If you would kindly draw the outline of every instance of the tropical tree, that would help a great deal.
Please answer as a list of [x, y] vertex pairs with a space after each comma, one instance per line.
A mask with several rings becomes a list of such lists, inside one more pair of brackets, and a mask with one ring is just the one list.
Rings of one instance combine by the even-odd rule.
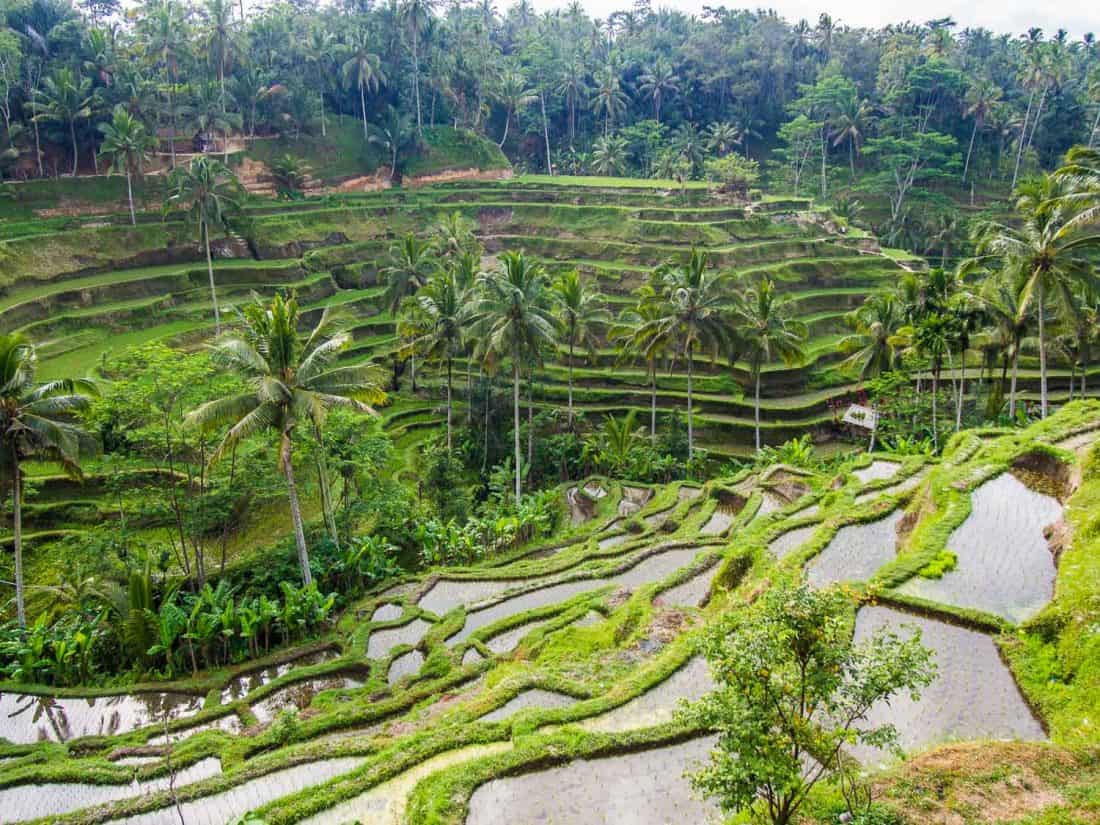
[[522, 471], [520, 437], [520, 387], [522, 366], [528, 361], [536, 360], [544, 347], [551, 345], [557, 338], [557, 329], [552, 310], [552, 300], [549, 283], [544, 268], [521, 252], [509, 251], [501, 255], [499, 269], [478, 277], [477, 294], [471, 304], [471, 324], [475, 332], [476, 354], [483, 362], [494, 364], [508, 357], [511, 361], [513, 391], [514, 483], [515, 499], [518, 507], [522, 494]]
[[608, 331], [608, 338], [616, 343], [620, 361], [640, 357], [645, 361], [651, 396], [650, 438], [656, 444], [657, 398], [657, 369], [659, 361], [672, 350], [672, 342], [663, 334], [660, 322], [666, 311], [659, 296], [650, 285], [644, 285], [636, 291], [636, 299], [634, 305], [622, 313]]
[[734, 330], [728, 314], [729, 292], [725, 278], [710, 267], [707, 253], [693, 248], [685, 266], [662, 266], [654, 275], [660, 310], [636, 333], [651, 347], [666, 347], [672, 352], [685, 358], [687, 369], [687, 415], [689, 460], [694, 457], [693, 392], [694, 360], [697, 350], [709, 351], [714, 359], [722, 350], [728, 350], [734, 339]]
[[973, 118], [974, 123], [965, 160], [962, 178], [965, 183], [968, 176], [973, 152], [977, 136], [996, 107], [1001, 101], [1003, 93], [1001, 89], [987, 77], [982, 77], [975, 81], [967, 90], [963, 112], [964, 117]]
[[435, 4], [435, 0], [405, 0], [401, 12], [404, 21], [407, 25], [411, 41], [414, 73], [413, 78], [415, 108], [416, 112], [417, 134], [422, 136], [422, 111], [420, 89], [420, 65], [419, 52], [420, 38], [423, 33], [430, 25]]
[[205, 402], [187, 415], [186, 422], [204, 429], [228, 425], [228, 429], [210, 457], [211, 464], [218, 461], [245, 440], [264, 431], [275, 432], [279, 439], [279, 467], [285, 478], [303, 584], [308, 586], [312, 579], [293, 464], [293, 436], [298, 425], [311, 426], [321, 431], [326, 413], [334, 407], [344, 407], [372, 414], [369, 404], [384, 401], [385, 393], [379, 388], [372, 370], [368, 365], [333, 366], [334, 358], [350, 343], [350, 335], [337, 329], [335, 317], [326, 310], [311, 333], [303, 337], [298, 331], [300, 316], [296, 299], [277, 296], [266, 305], [257, 298], [240, 312], [241, 331], [213, 344], [214, 357], [247, 382], [248, 391]]
[[400, 153], [407, 148], [414, 137], [408, 116], [391, 105], [387, 105], [386, 114], [381, 123], [370, 128], [368, 141], [379, 146], [390, 155], [390, 177], [391, 181], [396, 178]]
[[572, 428], [574, 415], [573, 397], [574, 379], [574, 360], [575, 348], [578, 344], [591, 353], [598, 343], [597, 331], [610, 320], [610, 315], [603, 305], [603, 298], [597, 290], [586, 287], [577, 270], [573, 269], [562, 274], [553, 284], [553, 290], [557, 305], [556, 309], [561, 328], [568, 346], [568, 423]]
[[508, 137], [509, 127], [514, 114], [518, 117], [520, 111], [535, 102], [538, 98], [536, 91], [528, 86], [522, 69], [513, 65], [505, 66], [501, 75], [496, 93], [497, 98], [505, 108], [505, 122], [504, 131], [499, 145], [502, 149]]
[[208, 59], [215, 69], [220, 90], [221, 113], [226, 114], [226, 73], [232, 63], [237, 42], [232, 19], [232, 6], [230, 0], [206, 0], [203, 12], [206, 26], [203, 38]]
[[100, 153], [110, 158], [113, 170], [122, 172], [126, 175], [128, 203], [132, 226], [137, 224], [134, 204], [132, 186], [132, 175], [141, 173], [150, 153], [156, 144], [155, 138], [147, 133], [144, 124], [132, 115], [123, 105], [119, 103], [113, 111], [111, 121], [99, 126], [104, 138], [100, 148]]
[[608, 136], [612, 132], [617, 116], [625, 110], [627, 105], [627, 97], [622, 88], [621, 78], [614, 66], [609, 64], [599, 74], [596, 79], [597, 83], [591, 102], [591, 107], [594, 113], [598, 116], [602, 115], [604, 120], [604, 137]]
[[722, 156], [731, 152], [736, 145], [740, 145], [742, 141], [740, 131], [735, 124], [725, 121], [717, 121], [710, 124], [706, 131], [706, 146], [708, 150]]
[[656, 122], [661, 123], [661, 109], [664, 102], [677, 94], [679, 90], [679, 78], [667, 61], [662, 57], [658, 57], [648, 69], [639, 77], [638, 92], [652, 102]]
[[463, 353], [466, 338], [464, 328], [467, 316], [468, 288], [464, 288], [454, 268], [437, 272], [416, 295], [422, 330], [416, 344], [425, 357], [445, 365], [446, 378], [447, 432], [447, 451], [452, 451], [453, 385], [453, 360]]
[[593, 169], [600, 174], [612, 176], [620, 174], [625, 170], [626, 165], [628, 145], [625, 139], [618, 135], [606, 135], [598, 137], [594, 144], [592, 154]]
[[221, 336], [220, 314], [211, 256], [210, 235], [213, 227], [218, 226], [224, 227], [229, 216], [240, 209], [240, 186], [234, 174], [219, 160], [203, 155], [192, 159], [188, 166], [178, 168], [171, 173], [170, 182], [173, 192], [168, 202], [177, 205], [189, 212], [198, 225], [201, 243], [204, 247], [215, 322], [215, 336]]
[[735, 351], [748, 358], [751, 378], [754, 386], [754, 414], [755, 446], [758, 453], [761, 448], [760, 425], [760, 398], [761, 376], [764, 365], [778, 357], [788, 364], [795, 362], [803, 356], [802, 346], [807, 336], [805, 325], [794, 319], [791, 302], [775, 294], [774, 284], [769, 278], [745, 290], [733, 307], [733, 323], [737, 331]]
[[94, 440], [73, 421], [73, 415], [84, 408], [95, 388], [93, 384], [85, 380], [57, 380], [41, 383], [35, 382], [37, 362], [35, 348], [20, 333], [0, 334], [0, 473], [12, 490], [14, 568], [17, 614], [20, 627], [26, 626], [23, 568], [22, 503], [24, 485], [22, 467], [27, 460], [55, 462], [69, 475], [80, 478], [79, 459], [94, 450]]
[[73, 157], [72, 176], [76, 176], [78, 171], [79, 153], [76, 130], [77, 122], [91, 117], [93, 100], [91, 89], [92, 84], [90, 79], [67, 67], [57, 69], [52, 75], [45, 78], [43, 87], [40, 91], [35, 120], [53, 122], [62, 125], [69, 132]]
[[1063, 177], [1047, 176], [1038, 181], [1024, 183], [1019, 187], [1016, 208], [1017, 225], [989, 222], [978, 225], [975, 264], [986, 264], [994, 260], [1008, 278], [1022, 278], [1021, 302], [1026, 306], [1034, 304], [1039, 342], [1041, 415], [1045, 418], [1048, 412], [1047, 371], [1047, 310], [1053, 306], [1067, 318], [1076, 315], [1078, 289], [1096, 289], [1098, 280], [1086, 252], [1100, 244], [1100, 232], [1096, 228], [1097, 208], [1086, 199], [1078, 199], [1072, 183]]
[[367, 92], [376, 93], [380, 85], [387, 82], [381, 63], [381, 58], [370, 50], [370, 41], [368, 33], [362, 29], [353, 34], [350, 56], [344, 61], [341, 72], [346, 83], [354, 83], [359, 94], [364, 140], [369, 138], [365, 99]]
[[880, 292], [868, 296], [861, 307], [845, 316], [847, 322], [854, 331], [840, 340], [838, 346], [841, 351], [849, 354], [844, 363], [858, 368], [860, 380], [879, 375], [893, 368], [896, 354], [891, 338], [902, 323], [902, 311], [897, 296], [888, 292]]
[[[385, 282], [383, 300], [390, 313], [396, 318], [405, 301], [425, 285], [436, 267], [431, 245], [428, 241], [419, 239], [410, 233], [400, 242], [390, 247], [387, 264], [378, 272]], [[415, 368], [415, 347], [411, 359], [411, 381], [414, 392], [416, 387]], [[397, 386], [398, 353], [395, 349], [394, 358], [394, 386]]]

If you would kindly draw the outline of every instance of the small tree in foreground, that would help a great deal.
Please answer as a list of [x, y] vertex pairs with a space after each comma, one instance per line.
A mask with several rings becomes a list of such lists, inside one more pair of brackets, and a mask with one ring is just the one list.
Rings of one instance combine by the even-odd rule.
[[749, 608], [732, 614], [707, 633], [702, 644], [718, 689], [679, 712], [685, 722], [717, 731], [718, 742], [708, 765], [690, 777], [696, 789], [717, 800], [724, 811], [749, 813], [751, 821], [783, 825], [792, 822], [811, 790], [822, 780], [838, 779], [845, 788], [853, 780], [843, 748], [858, 745], [880, 748], [897, 747], [897, 732], [891, 724], [876, 725], [868, 718], [871, 707], [905, 691], [915, 698], [935, 675], [929, 652], [921, 645], [919, 635], [904, 639], [889, 631], [878, 632], [866, 641], [854, 643], [847, 618], [851, 602], [838, 590], [817, 591], [803, 584], [774, 586]]

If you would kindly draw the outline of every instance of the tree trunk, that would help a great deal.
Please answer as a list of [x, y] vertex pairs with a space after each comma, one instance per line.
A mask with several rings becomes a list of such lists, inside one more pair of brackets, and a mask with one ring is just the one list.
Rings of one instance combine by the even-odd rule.
[[532, 373], [528, 379], [527, 418], [528, 427], [527, 438], [527, 461], [529, 468], [533, 463], [533, 434], [534, 430], [533, 423], [533, 366]]
[[317, 462], [317, 468], [323, 515], [326, 527], [335, 546], [339, 549], [339, 540], [332, 503], [331, 491], [323, 438], [323, 434], [319, 425], [314, 421], [314, 435], [318, 445]]
[[288, 494], [303, 585], [307, 586], [312, 583], [312, 576], [309, 565], [308, 551], [305, 539], [298, 495], [292, 465], [292, 453], [291, 436], [289, 431], [283, 431], [280, 457], [288, 489]]
[[1044, 285], [1041, 281], [1037, 286], [1038, 300], [1037, 298], [1039, 342], [1040, 374], [1041, 416], [1044, 420], [1048, 413], [1047, 374], [1045, 327], [1044, 313], [1045, 309], [1043, 291]]
[[937, 401], [939, 377], [939, 369], [934, 369], [932, 379], [932, 423], [934, 448], [938, 451], [938, 416]]
[[16, 594], [17, 614], [19, 625], [22, 630], [26, 626], [24, 584], [23, 575], [21, 510], [22, 506], [22, 479], [19, 458], [13, 446], [13, 477], [12, 481], [14, 570]]
[[956, 408], [956, 416], [955, 433], [961, 429], [962, 417], [965, 395], [966, 367], [966, 351], [964, 347], [961, 353], [961, 369]]
[[447, 446], [448, 454], [450, 454], [452, 449], [452, 410], [453, 406], [452, 401], [452, 359], [448, 356], [447, 363]]
[[515, 477], [514, 481], [515, 487], [515, 501], [518, 509], [521, 498], [521, 455], [520, 432], [520, 395], [519, 384], [520, 380], [519, 359], [519, 354], [517, 350], [513, 355], [513, 412]]
[[365, 109], [365, 100], [364, 87], [362, 81], [359, 84], [359, 93], [361, 104], [361, 111], [364, 140], [369, 140], [367, 119]]
[[574, 417], [573, 408], [573, 399], [574, 367], [573, 361], [574, 353], [574, 335], [571, 333], [569, 343], [569, 356], [568, 379], [568, 424], [571, 431]]
[[1049, 87], [1045, 85], [1038, 105], [1036, 109], [1036, 114], [1027, 142], [1027, 149], [1031, 148], [1042, 113]]
[[1096, 136], [1100, 127], [1100, 102], [1098, 102], [1097, 113], [1094, 119], [1092, 129], [1090, 133], [1088, 145], [1090, 149], [1094, 147]]
[[325, 113], [324, 96], [323, 87], [319, 94], [320, 110], [322, 130], [322, 137], [327, 137], [327, 122]]
[[978, 132], [979, 124], [976, 118], [973, 129], [964, 166], [964, 171], [962, 177], [962, 181], [965, 182], [967, 178], [969, 167], [977, 133]]
[[131, 172], [128, 165], [126, 173], [128, 200], [129, 208], [131, 219], [131, 224], [136, 226], [136, 217], [133, 199], [131, 176]]
[[1021, 131], [1018, 141], [1018, 147], [1011, 187], [1014, 191], [1017, 182], [1024, 146], [1024, 138], [1025, 138], [1032, 108], [1034, 95], [1034, 90], [1032, 90], [1029, 96], [1029, 101]]
[[694, 342], [689, 344], [688, 353], [688, 372], [687, 395], [687, 406], [688, 412], [687, 416], [688, 438], [688, 453], [689, 463], [693, 458], [693, 408], [692, 404], [693, 394], [693, 360]]
[[419, 76], [418, 33], [416, 29], [417, 24], [414, 18], [412, 25], [412, 39], [414, 71], [414, 79], [415, 101], [417, 121], [417, 135], [422, 137], [422, 120]]
[[651, 442], [655, 447], [656, 443], [657, 400], [657, 387], [655, 366], [651, 370]]
[[827, 197], [827, 145], [824, 128], [823, 126], [821, 137], [821, 194], [823, 200]]
[[1020, 346], [1018, 341], [1014, 348], [1012, 360], [1012, 370], [1009, 399], [1009, 414], [1011, 419], [1015, 421], [1016, 397], [1017, 384], [1018, 362]]
[[551, 161], [550, 145], [548, 133], [548, 124], [545, 103], [545, 95], [544, 91], [540, 89], [540, 100], [543, 124], [547, 169], [547, 174], [553, 176], [553, 169]]
[[508, 135], [511, 117], [511, 110], [506, 108], [506, 115], [505, 126], [502, 138], [498, 145], [502, 150]]
[[760, 424], [760, 399], [761, 369], [758, 364], [755, 377], [754, 410], [755, 444], [756, 453], [759, 453], [761, 449]]
[[75, 130], [75, 121], [69, 121], [70, 133], [73, 155], [73, 161], [72, 176], [76, 178], [78, 171], [78, 160], [79, 162], [78, 145]]
[[215, 329], [216, 337], [220, 335], [220, 316], [211, 256], [208, 222], [204, 218], [200, 224], [204, 242], [210, 289], [215, 320]]

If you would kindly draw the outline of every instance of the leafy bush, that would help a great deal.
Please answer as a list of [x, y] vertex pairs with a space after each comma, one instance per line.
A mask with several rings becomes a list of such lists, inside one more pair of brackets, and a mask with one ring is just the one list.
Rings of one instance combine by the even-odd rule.
[[721, 157], [708, 160], [703, 164], [707, 180], [719, 183], [721, 191], [733, 193], [744, 196], [748, 191], [759, 179], [760, 175], [759, 164], [754, 160], [735, 153], [731, 153]]

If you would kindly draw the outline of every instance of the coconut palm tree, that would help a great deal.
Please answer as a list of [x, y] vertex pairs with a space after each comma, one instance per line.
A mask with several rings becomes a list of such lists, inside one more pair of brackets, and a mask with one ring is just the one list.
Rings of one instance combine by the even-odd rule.
[[1007, 278], [1021, 277], [1023, 281], [1021, 300], [1026, 307], [1034, 304], [1039, 338], [1041, 414], [1045, 418], [1048, 412], [1046, 315], [1049, 308], [1055, 308], [1068, 318], [1076, 314], [1078, 289], [1097, 289], [1098, 279], [1086, 253], [1100, 244], [1100, 234], [1095, 225], [1096, 207], [1090, 207], [1087, 201], [1076, 200], [1073, 185], [1065, 178], [1046, 176], [1038, 181], [1021, 184], [1017, 193], [1016, 209], [1018, 226], [989, 222], [978, 226], [975, 263], [981, 265], [995, 260]]
[[625, 170], [628, 146], [625, 139], [617, 135], [601, 136], [594, 142], [592, 154], [592, 164], [594, 171], [602, 175], [613, 176], [621, 173]]
[[610, 320], [610, 315], [603, 305], [603, 297], [597, 290], [586, 287], [577, 270], [573, 269], [562, 274], [553, 284], [554, 296], [557, 302], [556, 312], [568, 347], [568, 424], [572, 427], [574, 416], [573, 396], [574, 380], [574, 351], [578, 344], [591, 353], [598, 343], [597, 335], [598, 329]]
[[[396, 318], [403, 303], [425, 285], [436, 268], [436, 262], [430, 242], [419, 239], [410, 233], [400, 242], [392, 246], [389, 251], [388, 262], [379, 272], [386, 284], [383, 299], [385, 305], [391, 314]], [[415, 393], [415, 353], [412, 357], [411, 382]], [[397, 350], [394, 354], [394, 384], [396, 390], [397, 382]]]
[[206, 0], [203, 12], [206, 26], [203, 36], [203, 43], [208, 59], [215, 69], [220, 89], [221, 114], [226, 114], [226, 86], [225, 81], [226, 73], [233, 61], [233, 52], [237, 45], [232, 19], [232, 5], [226, 0]]
[[974, 122], [961, 180], [966, 181], [977, 136], [988, 118], [996, 107], [1001, 102], [1003, 93], [1001, 89], [987, 77], [981, 77], [967, 89], [964, 105], [963, 116], [973, 118]]
[[663, 103], [676, 95], [679, 90], [679, 78], [667, 61], [662, 57], [658, 57], [654, 62], [639, 78], [638, 92], [643, 96], [650, 99], [653, 105], [656, 122], [661, 123], [661, 110]]
[[382, 402], [385, 397], [368, 365], [333, 366], [334, 357], [351, 342], [349, 334], [335, 330], [335, 318], [326, 310], [315, 328], [305, 337], [298, 333], [300, 317], [296, 299], [277, 296], [266, 305], [257, 298], [240, 312], [241, 331], [217, 342], [213, 347], [214, 357], [248, 383], [248, 391], [207, 402], [189, 413], [185, 419], [189, 424], [206, 428], [230, 426], [209, 459], [214, 464], [248, 438], [265, 431], [276, 432], [280, 441], [278, 465], [285, 477], [303, 585], [310, 585], [312, 578], [293, 466], [293, 434], [299, 425], [321, 429], [327, 410], [340, 406], [368, 413], [374, 412], [368, 404]]
[[169, 199], [169, 203], [175, 204], [188, 211], [197, 223], [205, 253], [215, 321], [215, 336], [221, 336], [220, 316], [212, 263], [210, 236], [213, 226], [224, 226], [228, 217], [240, 208], [240, 186], [234, 174], [219, 160], [203, 155], [192, 159], [187, 167], [178, 168], [171, 173], [170, 182], [173, 192]]
[[653, 275], [660, 308], [655, 319], [648, 321], [638, 332], [642, 339], [651, 341], [651, 346], [667, 347], [673, 353], [684, 356], [687, 367], [687, 416], [689, 461], [694, 456], [693, 388], [694, 362], [696, 350], [708, 350], [714, 359], [722, 350], [728, 350], [734, 338], [734, 330], [728, 313], [729, 293], [725, 278], [710, 267], [707, 253], [693, 248], [685, 266], [663, 266]]
[[419, 53], [420, 37], [431, 23], [435, 0], [404, 0], [401, 12], [402, 17], [408, 28], [411, 40], [414, 74], [413, 79], [417, 129], [418, 136], [422, 136], [422, 112], [420, 90], [420, 70]]
[[617, 116], [627, 108], [627, 97], [623, 91], [620, 77], [618, 72], [614, 66], [609, 64], [599, 74], [596, 79], [597, 83], [591, 102], [591, 108], [597, 116], [602, 115], [604, 119], [604, 133], [605, 137], [611, 134]]
[[437, 272], [416, 296], [420, 319], [420, 333], [416, 345], [426, 358], [446, 365], [447, 444], [448, 453], [452, 448], [453, 384], [453, 362], [455, 357], [462, 355], [465, 344], [465, 324], [467, 317], [468, 289], [462, 287], [460, 278], [453, 269]]
[[59, 68], [51, 75], [45, 78], [37, 103], [37, 114], [33, 117], [37, 121], [55, 122], [68, 129], [70, 137], [73, 157], [72, 176], [76, 176], [78, 171], [79, 153], [76, 131], [76, 122], [90, 118], [93, 99], [91, 92], [92, 81], [69, 68]]
[[503, 69], [495, 95], [505, 109], [505, 125], [503, 135], [499, 145], [503, 150], [508, 134], [509, 128], [513, 115], [518, 116], [520, 111], [536, 101], [538, 97], [534, 89], [528, 87], [526, 78], [521, 68], [509, 65]]
[[616, 343], [619, 359], [623, 361], [640, 356], [645, 361], [651, 396], [651, 421], [650, 432], [651, 442], [656, 443], [657, 397], [657, 366], [661, 358], [671, 351], [671, 341], [661, 334], [659, 322], [664, 315], [664, 309], [658, 294], [647, 284], [636, 290], [636, 300], [633, 306], [621, 314], [608, 332], [608, 338]]
[[14, 566], [17, 614], [20, 627], [26, 626], [22, 555], [22, 525], [23, 463], [31, 459], [58, 463], [67, 474], [80, 477], [79, 459], [94, 450], [94, 442], [89, 435], [72, 421], [72, 415], [85, 407], [95, 387], [87, 380], [57, 380], [39, 384], [35, 382], [37, 360], [34, 346], [19, 333], [0, 334], [0, 473], [12, 489]]
[[717, 121], [710, 124], [706, 131], [706, 146], [708, 150], [713, 152], [719, 156], [723, 156], [729, 153], [736, 145], [740, 145], [742, 141], [740, 131], [736, 125], [727, 121]]
[[354, 83], [359, 93], [364, 140], [369, 140], [368, 124], [365, 105], [366, 92], [376, 93], [381, 85], [388, 82], [381, 68], [381, 58], [370, 50], [370, 39], [366, 31], [360, 29], [352, 36], [351, 55], [342, 65], [342, 74], [346, 83]]
[[129, 211], [132, 225], [136, 225], [136, 215], [134, 205], [132, 186], [132, 175], [141, 173], [150, 153], [156, 144], [155, 138], [146, 131], [144, 124], [131, 114], [123, 105], [119, 104], [113, 109], [111, 122], [99, 125], [104, 138], [99, 150], [101, 154], [110, 157], [113, 171], [122, 171], [126, 176]]
[[213, 83], [198, 84], [187, 111], [188, 117], [188, 128], [193, 131], [212, 138], [220, 132], [223, 136], [223, 162], [228, 165], [229, 159], [229, 131], [243, 128], [243, 120], [239, 112], [225, 110], [225, 92], [220, 92]]
[[880, 292], [868, 296], [861, 307], [845, 316], [847, 322], [854, 331], [840, 340], [838, 347], [841, 352], [850, 353], [844, 364], [858, 367], [860, 380], [879, 375], [893, 368], [895, 360], [895, 351], [890, 339], [902, 322], [902, 311], [897, 296], [888, 292]]
[[754, 385], [754, 412], [755, 446], [758, 453], [761, 448], [760, 425], [760, 398], [761, 376], [764, 365], [777, 357], [789, 365], [803, 357], [803, 347], [807, 334], [805, 326], [794, 318], [790, 302], [776, 295], [773, 282], [768, 278], [745, 290], [733, 307], [733, 322], [737, 331], [736, 350], [748, 358], [751, 378]]
[[379, 125], [371, 126], [369, 130], [368, 142], [378, 145], [390, 155], [391, 164], [390, 181], [394, 180], [397, 174], [399, 154], [406, 148], [414, 137], [408, 116], [392, 105], [387, 105], [385, 117]]
[[543, 349], [557, 341], [557, 328], [553, 314], [549, 283], [544, 268], [521, 252], [510, 251], [502, 254], [496, 271], [478, 276], [477, 294], [471, 303], [470, 323], [475, 335], [476, 355], [490, 365], [510, 358], [512, 368], [513, 402], [515, 497], [518, 506], [522, 493], [522, 476], [520, 434], [520, 387], [522, 366], [529, 361], [536, 362]]

